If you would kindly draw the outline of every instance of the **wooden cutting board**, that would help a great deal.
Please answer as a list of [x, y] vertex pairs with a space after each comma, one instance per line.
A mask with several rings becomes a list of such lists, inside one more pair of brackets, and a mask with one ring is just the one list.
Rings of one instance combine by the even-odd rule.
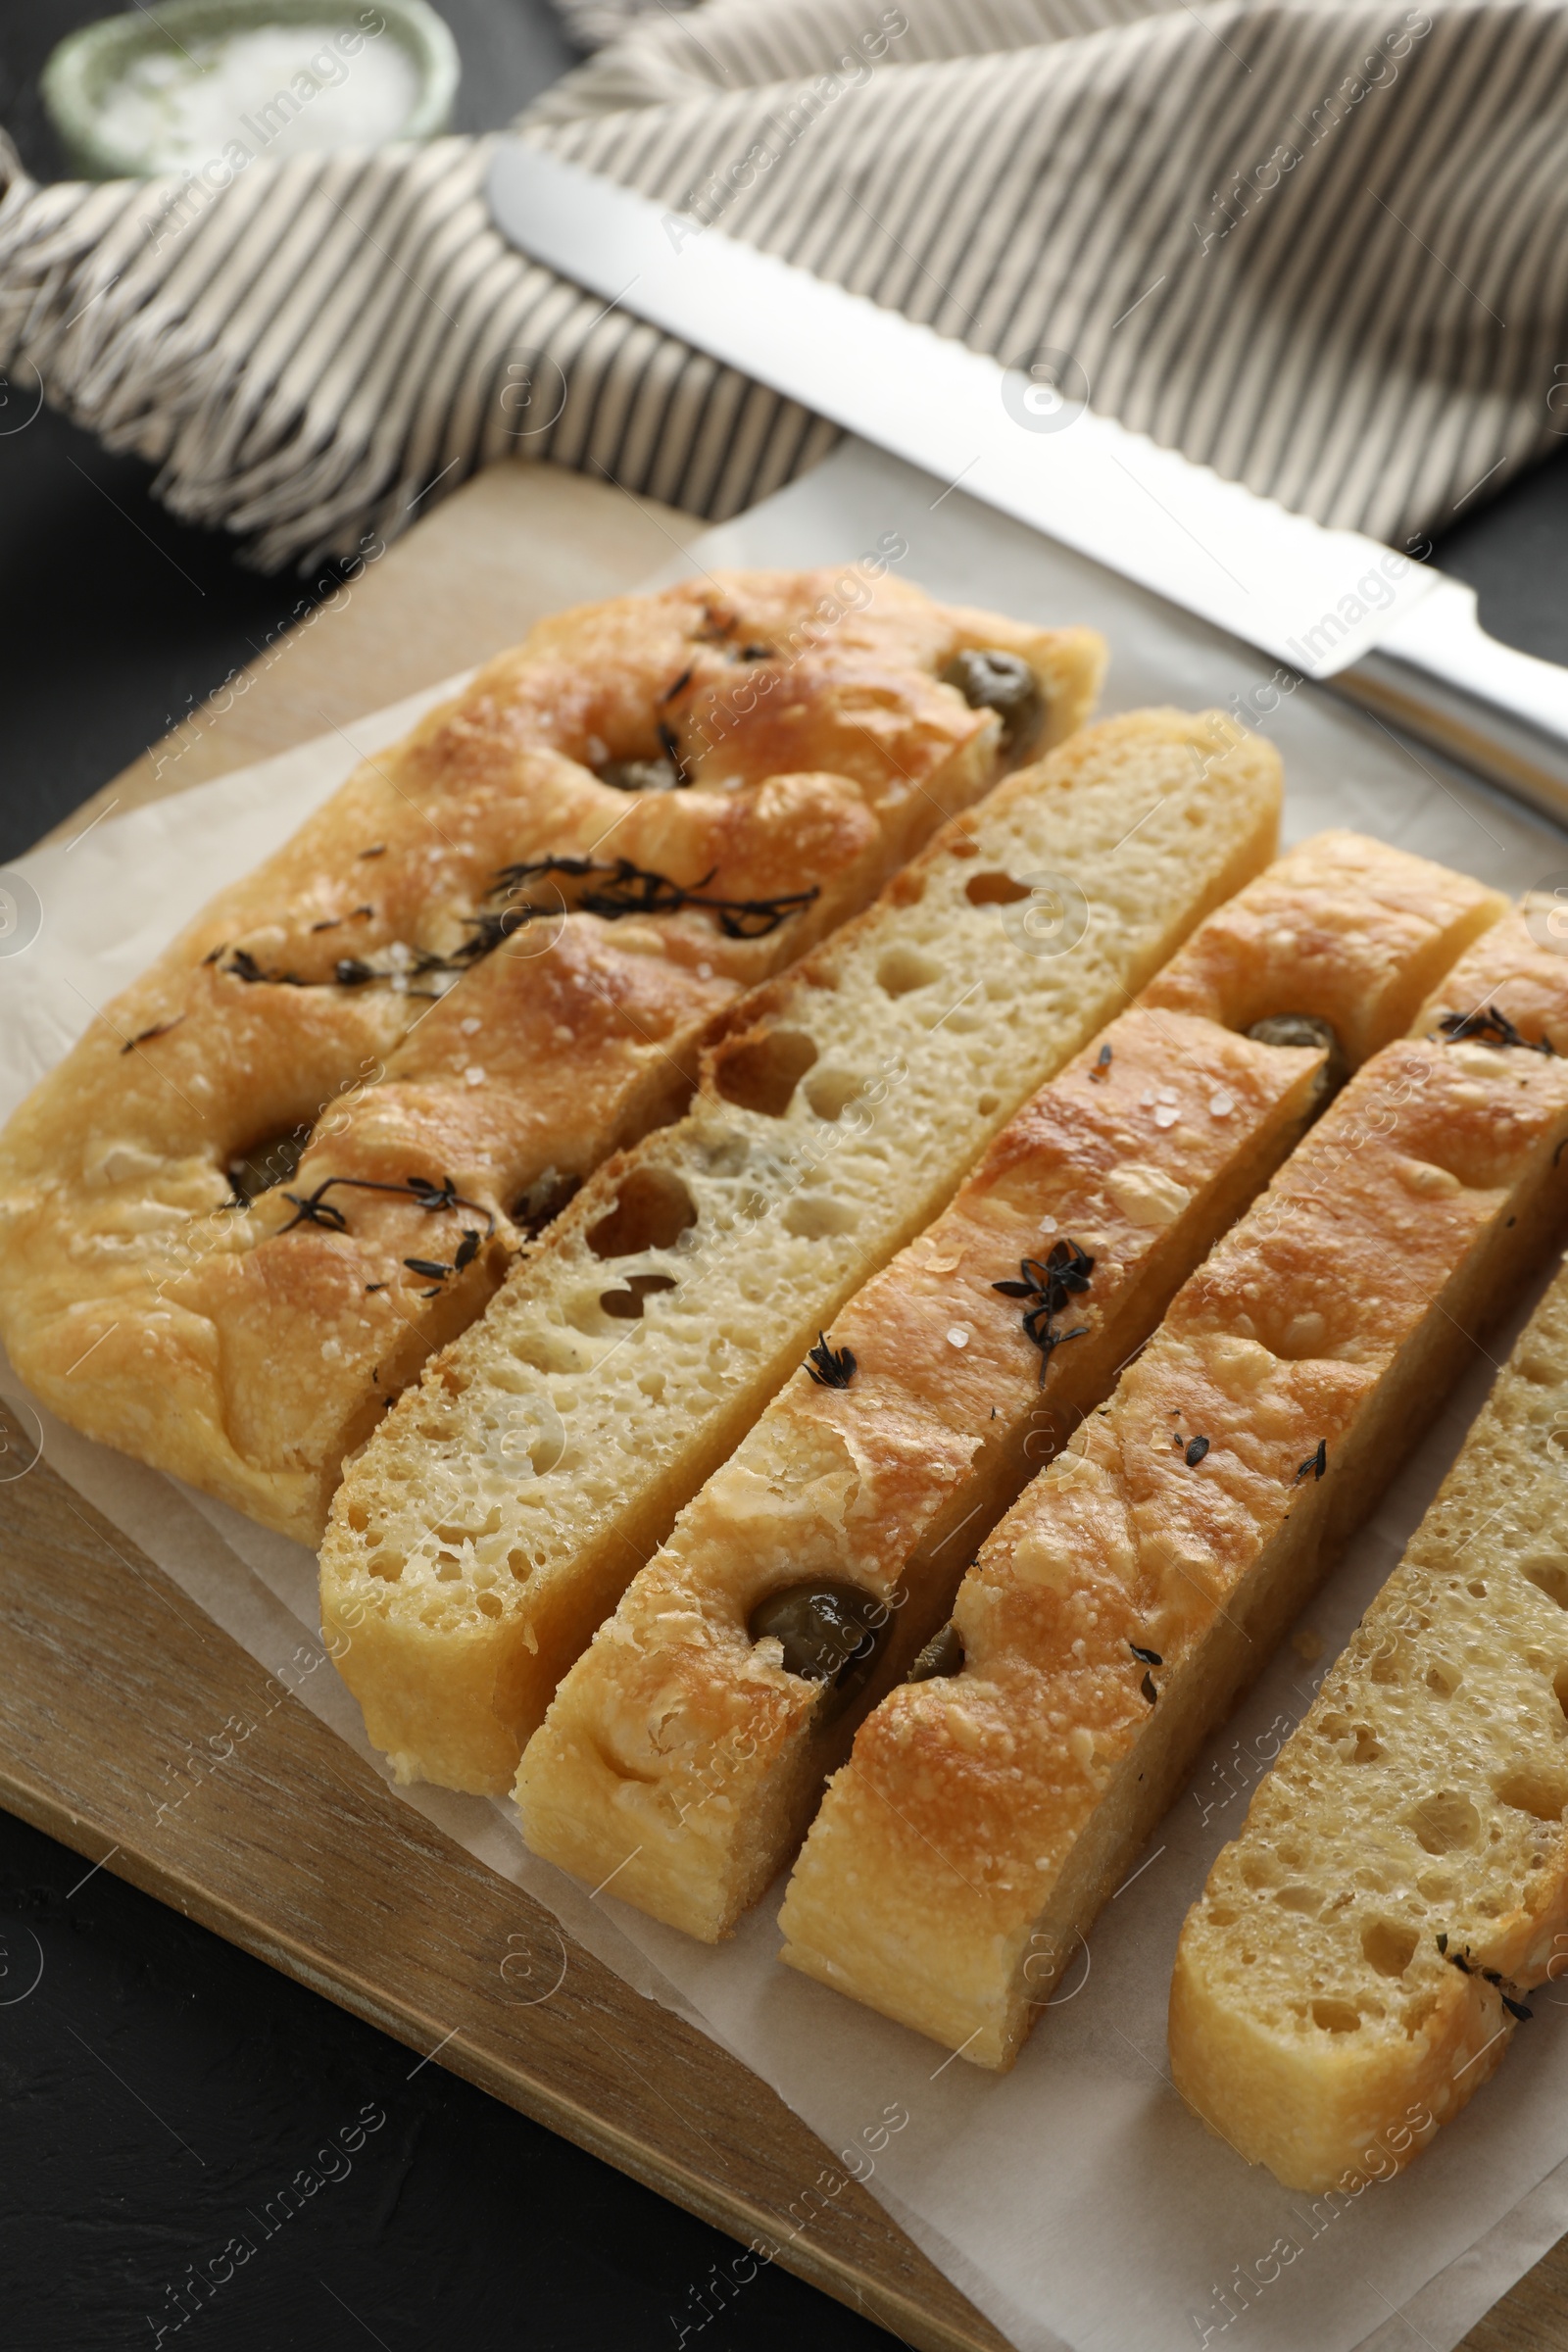
[[[1004, 2352], [1004, 2342], [769, 2088], [684, 2020], [640, 1996], [564, 1935], [549, 1914], [425, 1822], [42, 1462], [0, 1490], [0, 1801], [26, 1821], [644, 2182], [743, 2241], [777, 2246], [784, 2265], [925, 2352]], [[58, 830], [71, 839], [94, 816], [177, 792], [350, 722], [514, 644], [539, 615], [637, 584], [696, 539], [705, 525], [626, 493], [546, 466], [508, 462], [476, 476], [167, 740], [116, 779]], [[1568, 2352], [1568, 2238], [1471, 2331], [1468, 2352]], [[234, 1718], [253, 1731], [175, 1812], [154, 1815], [164, 1761]], [[803, 2205], [823, 2174], [841, 2186]], [[27, 1442], [9, 1422], [6, 1447]]]

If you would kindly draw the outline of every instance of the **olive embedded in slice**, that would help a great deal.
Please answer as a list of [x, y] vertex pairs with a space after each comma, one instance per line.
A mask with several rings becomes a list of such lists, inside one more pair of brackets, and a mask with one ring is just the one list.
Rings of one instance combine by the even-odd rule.
[[1327, 1055], [1324, 1071], [1324, 1096], [1337, 1092], [1349, 1076], [1349, 1066], [1337, 1033], [1329, 1022], [1316, 1016], [1298, 1013], [1283, 1013], [1262, 1018], [1250, 1025], [1245, 1033], [1250, 1039], [1269, 1046], [1322, 1050]]
[[265, 1192], [294, 1177], [312, 1131], [305, 1125], [263, 1140], [232, 1155], [223, 1170], [231, 1187], [234, 1201], [248, 1206]]
[[782, 1644], [784, 1669], [797, 1676], [830, 1686], [832, 1709], [847, 1701], [865, 1681], [889, 1614], [887, 1604], [873, 1594], [843, 1583], [804, 1583], [774, 1591], [759, 1603], [750, 1617], [748, 1631], [753, 1642], [773, 1637]]
[[962, 1639], [955, 1623], [949, 1620], [916, 1656], [906, 1678], [907, 1683], [919, 1683], [933, 1679], [945, 1679], [958, 1674], [964, 1665], [965, 1655]]
[[1001, 748], [1008, 755], [1022, 755], [1034, 745], [1044, 720], [1045, 704], [1038, 676], [1020, 657], [999, 649], [965, 649], [956, 654], [941, 673], [942, 682], [956, 687], [970, 708], [991, 708], [1002, 720]]

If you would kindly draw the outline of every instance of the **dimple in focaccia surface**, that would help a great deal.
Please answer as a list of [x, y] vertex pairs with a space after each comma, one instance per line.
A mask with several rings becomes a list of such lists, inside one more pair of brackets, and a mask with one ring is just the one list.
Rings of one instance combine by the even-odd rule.
[[[1280, 785], [1269, 748], [1181, 712], [1138, 713], [1086, 730], [950, 829], [869, 912], [736, 1014], [692, 1114], [602, 1171], [508, 1283], [485, 1319], [401, 1403], [344, 1481], [322, 1553], [322, 1606], [371, 1735], [403, 1772], [472, 1788], [506, 1789], [561, 1678], [697, 1488], [734, 1446], [849, 1294], [940, 1210], [978, 1152], [1029, 1094], [1118, 1009], [1208, 908], [1250, 878], [1271, 854]], [[1085, 923], [1054, 952], [1039, 953], [1026, 883], [1044, 868], [1083, 895]]]
[[[1248, 1214], [1176, 1297], [1163, 1327], [1104, 1407], [1003, 1521], [960, 1590], [955, 1612], [965, 1657], [959, 1675], [896, 1690], [866, 1723], [812, 1828], [785, 1899], [786, 1959], [991, 2066], [1009, 2063], [1059, 1970], [1176, 1788], [1190, 1760], [1432, 1410], [1474, 1334], [1501, 1309], [1560, 1213], [1551, 1154], [1568, 1129], [1568, 1067], [1542, 1054], [1422, 1037], [1386, 1049], [1365, 1065]], [[1438, 1009], [1526, 1000], [1537, 969], [1535, 947], [1516, 914], [1482, 937], [1417, 1023], [1429, 1029]], [[1568, 1019], [1568, 989], [1555, 1004], [1554, 1036]]]
[[[223, 1496], [268, 1525], [315, 1541], [341, 1463], [432, 1352], [479, 1312], [520, 1242], [605, 1155], [681, 1111], [697, 1080], [699, 1038], [726, 1004], [858, 908], [943, 816], [984, 793], [1002, 770], [1001, 722], [934, 675], [974, 632], [1033, 664], [1045, 691], [1047, 742], [1087, 714], [1102, 653], [1089, 632], [1046, 632], [940, 607], [902, 583], [859, 581], [863, 610], [847, 607], [827, 574], [738, 574], [581, 610], [543, 624], [392, 749], [368, 761], [270, 859], [217, 897], [24, 1103], [0, 1144], [0, 1317], [14, 1363], [35, 1392], [75, 1426]], [[605, 874], [542, 873], [506, 886], [505, 869], [559, 858], [629, 864], [682, 889], [763, 911], [749, 919], [680, 904], [626, 920], [575, 909]], [[310, 1131], [304, 1161], [247, 1210], [234, 1204], [230, 1164]], [[679, 756], [684, 790], [617, 790], [599, 771]], [[524, 900], [541, 913], [506, 935], [483, 927]], [[325, 1212], [295, 1213], [326, 1182]]]
[[[859, 1291], [834, 1320], [827, 1345], [856, 1362], [847, 1388], [821, 1387], [803, 1366], [698, 1496], [565, 1680], [525, 1754], [516, 1789], [530, 1845], [595, 1886], [613, 1872], [616, 1896], [708, 1939], [726, 1934], [773, 1877], [806, 1828], [825, 1772], [847, 1751], [857, 1722], [902, 1673], [946, 1612], [964, 1564], [1027, 1479], [1102, 1398], [1180, 1283], [1296, 1142], [1324, 1098], [1324, 1051], [1258, 1044], [1236, 1030], [1271, 1014], [1353, 1005], [1356, 1055], [1399, 1033], [1440, 970], [1504, 905], [1472, 879], [1353, 835], [1334, 833], [1302, 845], [1211, 913], [1129, 1010], [1016, 1114], [939, 1220]], [[873, 1674], [848, 1704], [786, 1668], [777, 1641], [753, 1642], [750, 1621], [766, 1596], [815, 1581], [863, 1591], [891, 1612]], [[1058, 1317], [1080, 1334], [1042, 1364], [1014, 1300], [994, 1288], [1067, 1240], [1094, 1258], [1091, 1281]], [[1330, 975], [1317, 943], [1326, 933], [1338, 943]], [[1165, 1007], [1201, 1000], [1204, 1015]]]

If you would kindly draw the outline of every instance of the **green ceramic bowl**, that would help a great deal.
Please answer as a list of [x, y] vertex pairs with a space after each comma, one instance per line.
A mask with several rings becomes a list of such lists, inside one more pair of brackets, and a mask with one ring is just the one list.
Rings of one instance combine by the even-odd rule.
[[[105, 119], [105, 100], [138, 59], [159, 51], [176, 57], [196, 42], [233, 32], [299, 24], [396, 42], [415, 68], [416, 96], [407, 117], [386, 138], [420, 140], [447, 129], [461, 73], [456, 45], [446, 24], [424, 0], [161, 0], [156, 16], [138, 9], [89, 24], [65, 38], [51, 54], [40, 80], [46, 109], [76, 172], [93, 179], [150, 176], [185, 169], [184, 160], [117, 142]], [[380, 20], [380, 31], [369, 30], [372, 20]]]

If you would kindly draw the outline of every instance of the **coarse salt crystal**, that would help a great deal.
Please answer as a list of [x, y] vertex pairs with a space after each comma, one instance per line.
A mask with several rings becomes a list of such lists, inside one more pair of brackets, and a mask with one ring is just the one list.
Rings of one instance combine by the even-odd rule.
[[960, 1324], [954, 1324], [947, 1329], [946, 1338], [949, 1345], [960, 1349], [966, 1347], [972, 1334], [968, 1327]]
[[1229, 1117], [1235, 1109], [1235, 1099], [1227, 1090], [1221, 1089], [1216, 1091], [1210, 1099], [1208, 1108], [1210, 1115], [1217, 1120]]
[[1179, 1110], [1169, 1103], [1161, 1103], [1155, 1107], [1153, 1114], [1153, 1123], [1156, 1128], [1163, 1130], [1171, 1128], [1178, 1122]]
[[470, 1087], [477, 1087], [485, 1083], [486, 1073], [482, 1066], [474, 1064], [466, 1067], [464, 1072], [465, 1082]]
[[1147, 1089], [1139, 1097], [1140, 1107], [1149, 1108], [1152, 1106], [1157, 1099], [1152, 1089]]
[[460, 1023], [461, 1032], [465, 1035], [473, 1035], [479, 1032], [482, 1025], [481, 1020], [476, 1016], [469, 1015]]

